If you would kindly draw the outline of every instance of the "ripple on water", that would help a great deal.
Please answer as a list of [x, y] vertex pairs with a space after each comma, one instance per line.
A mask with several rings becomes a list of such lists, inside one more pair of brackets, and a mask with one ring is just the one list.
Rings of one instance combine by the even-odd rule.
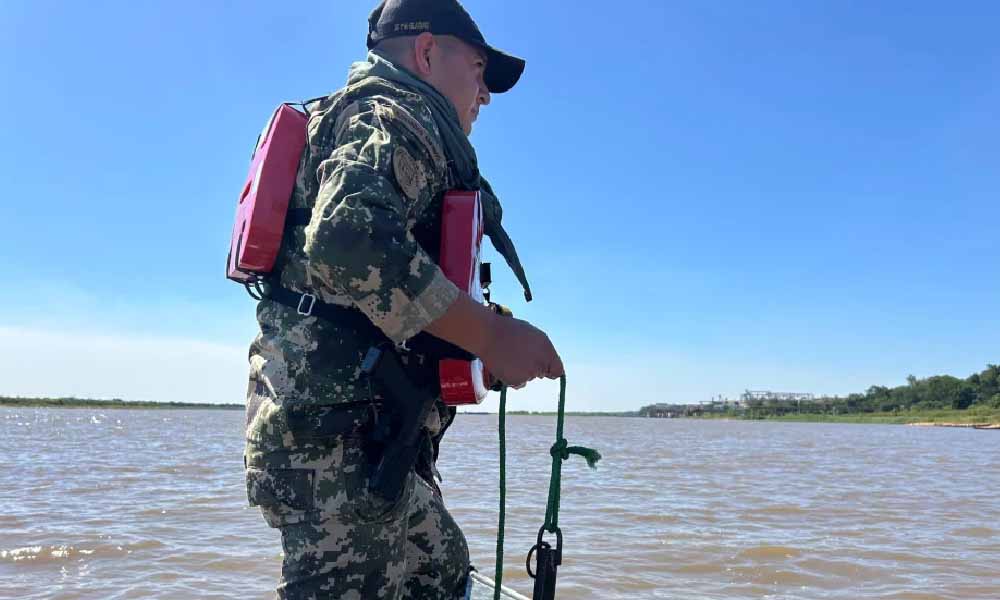
[[818, 574], [846, 578], [852, 581], [878, 581], [884, 574], [884, 569], [869, 566], [860, 561], [856, 561], [828, 558], [808, 557], [796, 562], [796, 567]]
[[893, 592], [880, 596], [881, 600], [944, 600], [956, 597], [949, 595], [942, 595], [941, 593], [922, 591], [908, 591]]
[[18, 527], [24, 525], [24, 522], [19, 516], [0, 513], [0, 527], [5, 528], [3, 529]]
[[969, 527], [956, 529], [949, 532], [950, 535], [962, 537], [985, 538], [995, 537], [1000, 534], [997, 530], [986, 527]]
[[70, 546], [72, 545], [45, 545], [29, 546], [7, 550], [0, 550], [0, 563], [21, 563], [44, 564], [66, 562], [75, 562], [80, 559], [93, 559], [124, 556], [142, 550], [161, 547], [162, 543], [152, 540], [122, 545], [101, 544]]
[[731, 567], [730, 572], [737, 575], [746, 582], [761, 585], [791, 587], [800, 587], [807, 586], [825, 588], [838, 585], [831, 581], [820, 576], [814, 575], [799, 571], [786, 569], [779, 569], [764, 565], [760, 565], [752, 567]]
[[736, 556], [736, 560], [755, 561], [761, 561], [782, 560], [792, 558], [796, 558], [802, 555], [801, 551], [795, 548], [785, 546], [767, 545], [763, 545], [743, 550]]
[[757, 516], [776, 516], [780, 518], [785, 519], [796, 516], [801, 516], [808, 515], [811, 511], [810, 509], [796, 505], [766, 505], [758, 508], [755, 507], [751, 512]]
[[722, 564], [713, 562], [709, 563], [700, 562], [681, 565], [672, 569], [672, 573], [696, 575], [702, 575], [721, 574], [725, 573], [726, 568]]

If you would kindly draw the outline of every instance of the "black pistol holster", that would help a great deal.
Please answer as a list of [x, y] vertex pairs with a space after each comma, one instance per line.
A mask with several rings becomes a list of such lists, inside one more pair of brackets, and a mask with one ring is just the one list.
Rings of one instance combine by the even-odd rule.
[[382, 392], [384, 409], [378, 413], [371, 435], [372, 441], [381, 446], [380, 455], [376, 456], [369, 477], [368, 489], [388, 502], [394, 502], [399, 498], [409, 473], [413, 470], [425, 438], [423, 431], [429, 411], [434, 408], [436, 398], [426, 390], [412, 383], [394, 349], [390, 347], [372, 347], [368, 352], [362, 364], [362, 371]]

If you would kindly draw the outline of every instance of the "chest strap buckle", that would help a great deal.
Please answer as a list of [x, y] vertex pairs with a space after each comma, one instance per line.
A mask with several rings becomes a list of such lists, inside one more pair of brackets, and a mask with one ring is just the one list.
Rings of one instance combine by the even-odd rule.
[[307, 317], [311, 315], [316, 302], [316, 296], [309, 293], [301, 295], [297, 308], [297, 314]]

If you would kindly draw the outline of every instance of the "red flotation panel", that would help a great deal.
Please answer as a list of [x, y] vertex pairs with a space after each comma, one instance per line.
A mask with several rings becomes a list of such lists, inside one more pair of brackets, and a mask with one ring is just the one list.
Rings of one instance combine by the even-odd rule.
[[[482, 210], [478, 191], [450, 191], [445, 194], [442, 212], [442, 225], [440, 266], [445, 276], [476, 301], [482, 303], [484, 299], [480, 276], [480, 254], [484, 231]], [[440, 362], [439, 371], [442, 400], [448, 405], [479, 404], [486, 396], [488, 391], [483, 363], [479, 360], [469, 361], [446, 359]]]
[[278, 107], [260, 136], [252, 158], [250, 168], [238, 204], [227, 264], [227, 278], [243, 283], [255, 283], [258, 277], [271, 271], [280, 248], [289, 202], [294, 189], [299, 160], [306, 142], [306, 115], [286, 103]]

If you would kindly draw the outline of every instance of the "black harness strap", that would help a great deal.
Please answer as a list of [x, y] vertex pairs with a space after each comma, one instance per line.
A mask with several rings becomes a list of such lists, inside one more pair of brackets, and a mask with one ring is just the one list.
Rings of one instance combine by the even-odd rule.
[[[328, 321], [353, 327], [357, 329], [372, 328], [377, 330], [366, 315], [356, 308], [323, 302], [315, 294], [307, 292], [298, 292], [279, 285], [281, 269], [278, 265], [267, 277], [261, 290], [261, 296], [274, 301], [294, 310], [300, 315], [306, 317], [315, 316]], [[469, 361], [475, 360], [475, 356], [455, 345], [426, 333], [422, 332], [407, 341], [406, 345], [409, 350], [437, 357]], [[289, 208], [285, 224], [285, 228], [305, 226], [309, 224], [312, 214], [312, 208]]]
[[[297, 292], [268, 282], [263, 289], [263, 297], [274, 301], [294, 310], [301, 316], [315, 316], [334, 323], [352, 326], [358, 329], [367, 328], [377, 329], [363, 312], [355, 308], [326, 303], [318, 299], [314, 294]], [[475, 360], [475, 356], [455, 345], [422, 331], [406, 342], [406, 346], [411, 351], [442, 358], [470, 361]]]
[[285, 226], [290, 227], [307, 226], [311, 220], [312, 209], [306, 208], [289, 208], [286, 215]]
[[315, 316], [332, 322], [347, 323], [369, 324], [370, 322], [364, 314], [355, 308], [323, 302], [312, 293], [300, 293], [269, 282], [264, 289], [264, 297], [283, 305], [294, 310], [301, 316]]

